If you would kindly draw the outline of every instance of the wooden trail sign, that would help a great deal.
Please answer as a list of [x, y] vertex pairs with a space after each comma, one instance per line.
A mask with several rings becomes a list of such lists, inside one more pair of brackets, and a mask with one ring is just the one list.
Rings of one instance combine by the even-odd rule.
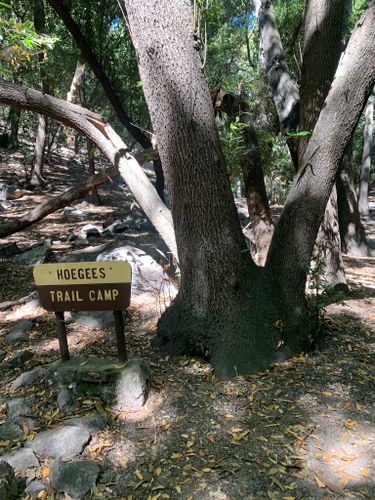
[[123, 323], [122, 311], [130, 305], [132, 268], [129, 263], [121, 261], [112, 261], [108, 262], [91, 262], [48, 264], [41, 264], [34, 267], [33, 273], [36, 286], [42, 306], [49, 311], [55, 311], [61, 358], [65, 360], [69, 359], [69, 352], [67, 343], [64, 316], [64, 311], [77, 311], [110, 310], [114, 311], [118, 356], [121, 361], [126, 359], [126, 348]]

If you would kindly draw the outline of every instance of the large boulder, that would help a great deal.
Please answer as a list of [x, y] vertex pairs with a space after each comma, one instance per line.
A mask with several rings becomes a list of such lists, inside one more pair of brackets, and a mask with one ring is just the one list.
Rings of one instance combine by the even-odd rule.
[[152, 257], [140, 249], [130, 245], [126, 245], [102, 252], [97, 257], [97, 261], [128, 261], [132, 268], [132, 296], [144, 294], [148, 294], [154, 297], [164, 292], [165, 285], [168, 287], [168, 295], [173, 298], [176, 293], [176, 289], [166, 278], [162, 266], [155, 261]]

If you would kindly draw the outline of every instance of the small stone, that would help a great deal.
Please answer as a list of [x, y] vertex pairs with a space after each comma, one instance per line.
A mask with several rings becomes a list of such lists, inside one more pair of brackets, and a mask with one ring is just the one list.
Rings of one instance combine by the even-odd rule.
[[80, 233], [79, 233], [81, 238], [86, 239], [93, 237], [100, 237], [100, 229], [96, 226], [92, 224], [86, 224], [80, 229]]
[[64, 386], [61, 386], [57, 398], [57, 405], [60, 410], [62, 413], [66, 413], [70, 411], [72, 409], [73, 405], [73, 401], [74, 401], [72, 392], [68, 387]]
[[23, 433], [20, 427], [16, 423], [9, 421], [7, 421], [0, 425], [0, 441], [15, 440], [19, 439], [23, 437]]
[[95, 413], [81, 417], [77, 417], [66, 420], [66, 425], [73, 426], [80, 426], [86, 428], [90, 432], [97, 432], [103, 430], [106, 426], [108, 422], [107, 418], [105, 416], [98, 413]]
[[16, 470], [23, 470], [34, 467], [39, 467], [39, 462], [31, 449], [25, 448], [20, 449], [2, 456], [0, 458], [5, 461], [10, 465]]
[[73, 322], [82, 326], [89, 328], [109, 328], [113, 327], [114, 323], [114, 316], [112, 312], [106, 311], [82, 311], [78, 312], [72, 312], [72, 318]]
[[53, 429], [42, 432], [35, 437], [34, 440], [27, 442], [25, 446], [44, 457], [59, 459], [69, 459], [80, 454], [90, 439], [90, 434], [86, 428], [82, 426], [66, 426], [57, 430]]
[[30, 351], [26, 350], [25, 350], [13, 356], [13, 357], [3, 363], [9, 368], [17, 368], [22, 366], [33, 357], [34, 357], [34, 353]]
[[32, 480], [27, 486], [25, 490], [25, 494], [26, 493], [33, 499], [39, 498], [38, 497], [39, 493], [43, 491], [47, 491], [48, 487], [44, 485], [41, 481], [37, 480]]
[[17, 255], [13, 259], [13, 261], [18, 264], [30, 267], [34, 267], [36, 265], [46, 262], [53, 262], [53, 255], [52, 251], [50, 247], [45, 245], [37, 245], [28, 250]]
[[149, 389], [150, 371], [148, 364], [143, 359], [135, 358], [126, 362], [126, 366], [122, 369], [116, 384], [117, 409], [121, 409], [129, 407], [142, 407], [145, 403], [147, 399]]
[[27, 397], [16, 398], [8, 402], [8, 418], [14, 418], [24, 416], [29, 416], [33, 414], [32, 407], [35, 402], [35, 397], [31, 396]]
[[17, 496], [17, 484], [13, 469], [7, 462], [0, 460], [0, 499], [9, 500], [15, 499]]
[[33, 326], [32, 322], [28, 320], [23, 319], [18, 321], [9, 329], [8, 333], [5, 337], [5, 341], [9, 344], [13, 344], [28, 339], [28, 333]]
[[91, 216], [90, 215], [79, 209], [75, 207], [65, 207], [63, 210], [63, 216], [65, 220], [69, 222], [78, 221], [86, 219]]
[[37, 367], [34, 369], [26, 372], [22, 374], [18, 377], [12, 382], [11, 387], [13, 389], [17, 389], [21, 387], [31, 386], [35, 381], [41, 378], [46, 374], [46, 370], [41, 367]]
[[20, 253], [21, 251], [15, 242], [10, 243], [2, 244], [0, 246], [0, 258], [2, 258], [6, 259], [14, 256]]
[[76, 499], [80, 499], [94, 487], [96, 483], [100, 468], [97, 462], [90, 460], [74, 462], [67, 463], [57, 462], [53, 463], [50, 469], [50, 473], [51, 485], [56, 491], [65, 493]]

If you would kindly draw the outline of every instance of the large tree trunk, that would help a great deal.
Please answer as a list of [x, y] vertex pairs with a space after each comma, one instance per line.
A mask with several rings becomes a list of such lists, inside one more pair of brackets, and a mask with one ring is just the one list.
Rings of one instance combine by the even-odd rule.
[[[255, 284], [262, 269], [256, 267], [248, 252], [238, 219], [216, 131], [209, 90], [202, 70], [199, 54], [194, 45], [194, 36], [190, 0], [169, 1], [133, 0], [125, 3], [134, 44], [137, 54], [144, 91], [156, 137], [170, 195], [181, 269], [181, 286], [174, 304], [163, 314], [158, 323], [159, 346], [174, 353], [194, 352], [208, 355], [218, 375], [229, 376], [265, 368], [275, 352], [277, 332], [272, 330], [272, 324], [265, 314], [266, 298], [261, 299], [262, 288], [250, 295], [249, 283]], [[263, 324], [269, 325], [269, 335], [254, 330], [253, 325], [261, 323], [261, 315]]]
[[[42, 114], [43, 115], [38, 115], [37, 124], [37, 130], [30, 184], [35, 187], [41, 187], [46, 182], [43, 178], [43, 172], [45, 157], [45, 150], [48, 131], [48, 117]], [[45, 13], [43, 0], [34, 0], [34, 22], [35, 30], [39, 33], [44, 33], [45, 29]], [[45, 67], [46, 62], [45, 53], [43, 52], [38, 53], [40, 81], [40, 86], [43, 93], [49, 93], [48, 73]]]
[[373, 91], [368, 101], [365, 112], [365, 121], [364, 130], [363, 149], [361, 171], [359, 190], [359, 202], [358, 202], [360, 214], [364, 216], [369, 215], [368, 193], [369, 189], [369, 180], [371, 164], [373, 137], [373, 120], [374, 108], [375, 94]]
[[39, 113], [43, 113], [79, 131], [91, 140], [115, 166], [119, 168], [120, 174], [128, 185], [135, 198], [172, 253], [178, 259], [177, 249], [174, 234], [172, 218], [169, 210], [160, 199], [146, 175], [134, 157], [129, 153], [126, 145], [110, 126], [106, 122], [104, 118], [99, 115], [81, 107], [31, 89], [25, 88], [0, 79], [0, 101], [9, 105], [13, 105]]
[[[280, 336], [291, 351], [305, 347], [310, 333], [304, 298], [306, 275], [314, 243], [344, 150], [349, 141], [375, 76], [373, 63], [375, 42], [373, 27], [375, 19], [375, 5], [369, 9], [354, 33], [342, 65], [314, 130], [314, 140], [310, 141], [302, 164], [275, 232], [265, 269], [257, 268], [248, 255], [241, 232], [215, 131], [209, 93], [194, 40], [191, 5], [188, 0], [175, 1], [131, 0], [125, 2], [131, 31], [138, 58], [144, 90], [172, 198], [172, 210], [181, 265], [181, 288], [174, 303], [162, 316], [158, 325], [159, 340], [172, 352], [207, 352], [217, 373], [222, 376], [247, 373], [265, 366], [277, 356], [276, 348]], [[348, 93], [350, 107], [343, 100], [343, 92]]]
[[[308, 0], [305, 9], [305, 20], [302, 74], [300, 88], [300, 111], [299, 130], [311, 132], [315, 125], [329, 90], [337, 68], [342, 50], [342, 42], [344, 34], [344, 24], [346, 11], [345, 4], [342, 0]], [[313, 266], [323, 264], [321, 279], [322, 285], [331, 287], [347, 284], [341, 252], [342, 244], [338, 220], [336, 187], [334, 188], [328, 201], [323, 221], [318, 233], [314, 254]], [[299, 159], [302, 160], [310, 138], [309, 136], [302, 136], [299, 140]]]
[[361, 17], [354, 30], [336, 73], [329, 93], [324, 103], [298, 172], [277, 225], [268, 256], [268, 268], [274, 272], [281, 291], [281, 298], [288, 303], [287, 297], [291, 295], [297, 296], [304, 288], [312, 250], [320, 222], [323, 217], [325, 207], [333, 187], [336, 175], [345, 151], [350, 141], [359, 118], [375, 82], [375, 32], [373, 28], [375, 21], [375, 1], [371, 0], [368, 8]]
[[371, 255], [368, 246], [365, 230], [361, 222], [358, 205], [353, 175], [352, 162], [353, 158], [352, 153], [352, 147], [350, 143], [346, 151], [339, 170], [336, 182], [337, 188], [338, 208], [339, 222], [342, 250], [346, 254], [356, 257], [358, 256], [362, 257]]

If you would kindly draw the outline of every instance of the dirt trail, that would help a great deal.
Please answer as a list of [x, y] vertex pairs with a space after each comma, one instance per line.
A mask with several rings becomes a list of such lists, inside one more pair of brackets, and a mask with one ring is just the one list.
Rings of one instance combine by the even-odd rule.
[[[92, 458], [100, 464], [101, 470], [97, 487], [87, 498], [162, 499], [285, 499], [375, 498], [374, 367], [375, 341], [375, 277], [374, 258], [360, 259], [344, 258], [353, 296], [339, 304], [328, 305], [325, 312], [326, 346], [322, 351], [300, 356], [274, 366], [267, 372], [226, 382], [217, 380], [206, 363], [197, 359], [164, 357], [150, 346], [160, 310], [160, 298], [156, 292], [153, 300], [138, 298], [128, 311], [126, 324], [128, 348], [131, 356], [143, 356], [152, 368], [152, 385], [149, 399], [143, 409], [118, 415], [98, 398], [76, 399], [71, 415], [83, 415], [96, 411], [108, 417], [108, 427], [93, 434], [92, 440], [83, 453], [83, 458]], [[63, 422], [67, 416], [59, 413], [56, 406], [57, 388], [41, 382], [28, 388], [10, 389], [9, 384], [22, 372], [40, 366], [47, 366], [58, 358], [53, 315], [39, 308], [30, 310], [22, 303], [0, 312], [0, 348], [8, 356], [29, 349], [36, 354], [25, 366], [4, 372], [1, 377], [1, 399], [34, 395], [33, 417], [37, 420], [37, 432]], [[65, 239], [77, 225], [65, 222], [60, 211], [39, 224], [6, 239], [25, 247], [47, 237], [58, 241], [52, 248], [58, 256], [71, 252], [73, 246]], [[72, 356], [115, 356], [115, 341], [112, 329], [91, 329], [72, 323], [69, 327], [69, 342]], [[105, 204], [98, 209], [89, 204], [83, 208], [91, 217], [81, 224], [100, 223], [109, 218], [124, 218], [131, 212], [132, 199], [120, 181], [100, 191]], [[34, 290], [30, 272], [6, 262], [1, 262], [1, 301], [20, 299]], [[58, 190], [65, 186], [67, 176], [74, 180], [83, 166], [66, 156], [62, 158], [54, 157], [55, 164], [46, 172], [56, 178]], [[19, 318], [31, 318], [34, 324], [29, 340], [14, 347], [5, 344], [4, 337], [9, 327]], [[52, 194], [28, 195], [13, 202], [11, 209], [1, 214], [1, 220], [22, 214]], [[49, 460], [41, 460], [40, 466], [31, 473], [45, 485], [46, 498], [55, 498], [49, 487]], [[150, 231], [131, 235], [133, 242], [160, 248], [157, 236]], [[34, 436], [27, 431], [22, 439], [1, 442], [0, 453], [15, 449]], [[12, 177], [23, 175], [22, 166], [17, 167], [17, 157], [12, 156]], [[9, 182], [10, 164], [2, 161], [0, 177]], [[370, 239], [375, 239], [374, 217], [366, 221]], [[6, 421], [7, 403], [0, 405], [0, 421]]]

